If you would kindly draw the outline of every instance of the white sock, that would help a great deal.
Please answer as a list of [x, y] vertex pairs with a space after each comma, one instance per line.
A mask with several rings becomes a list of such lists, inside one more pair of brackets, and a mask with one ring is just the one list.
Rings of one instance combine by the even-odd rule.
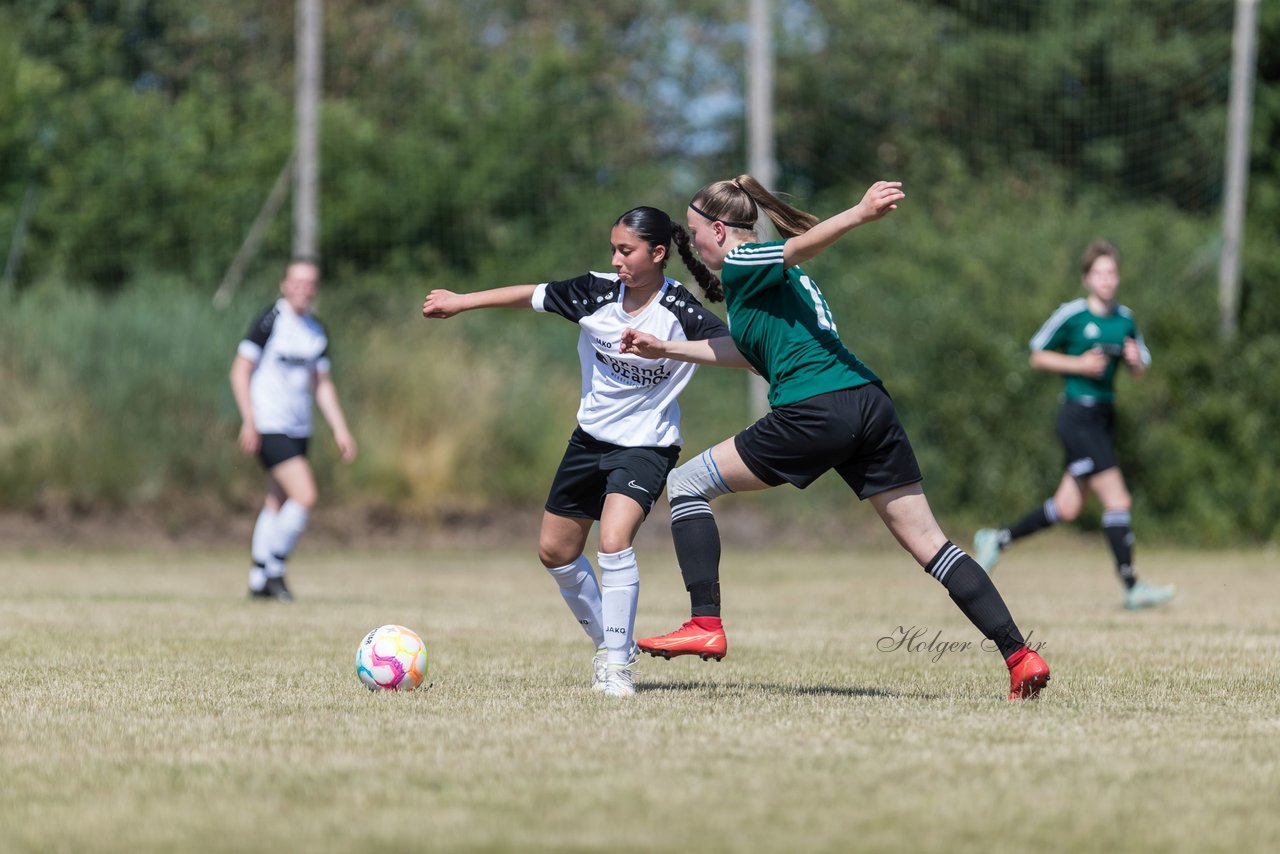
[[277, 515], [276, 511], [264, 506], [257, 517], [251, 540], [251, 557], [252, 563], [249, 574], [249, 585], [251, 590], [261, 590], [265, 586], [266, 576], [265, 570], [270, 558], [268, 542]]
[[629, 548], [617, 553], [598, 553], [598, 560], [601, 572], [602, 610], [605, 632], [605, 644], [608, 650], [608, 660], [610, 664], [623, 664], [631, 662], [634, 622], [638, 603], [639, 573], [633, 549]]
[[249, 588], [253, 591], [262, 591], [266, 585], [267, 577], [265, 567], [253, 564], [249, 571]]
[[285, 570], [285, 563], [295, 546], [309, 519], [309, 511], [301, 505], [291, 500], [287, 500], [276, 515], [275, 521], [267, 541], [269, 554], [266, 566], [267, 577], [283, 577]]
[[595, 644], [598, 649], [604, 646], [603, 620], [601, 614], [601, 594], [593, 568], [585, 555], [581, 555], [572, 563], [565, 566], [547, 569], [559, 585], [561, 594], [575, 618]]

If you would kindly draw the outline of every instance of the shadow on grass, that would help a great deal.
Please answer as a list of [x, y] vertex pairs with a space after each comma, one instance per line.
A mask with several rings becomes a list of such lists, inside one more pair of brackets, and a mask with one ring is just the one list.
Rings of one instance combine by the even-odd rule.
[[937, 699], [932, 695], [912, 693], [904, 694], [873, 687], [817, 685], [792, 685], [771, 683], [721, 682], [679, 681], [662, 683], [639, 683], [635, 686], [638, 692], [669, 692], [682, 691], [745, 692], [799, 696], [832, 696], [902, 698], [908, 696], [921, 699]]

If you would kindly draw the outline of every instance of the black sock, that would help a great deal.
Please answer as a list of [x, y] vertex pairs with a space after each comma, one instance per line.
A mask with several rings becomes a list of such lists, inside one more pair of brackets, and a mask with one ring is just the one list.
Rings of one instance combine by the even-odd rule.
[[1130, 589], [1136, 584], [1136, 576], [1133, 569], [1132, 560], [1134, 538], [1131, 529], [1131, 516], [1128, 510], [1108, 510], [1103, 513], [1103, 529], [1114, 555], [1117, 571], [1126, 589]]
[[1001, 547], [1005, 546], [1013, 541], [1037, 532], [1056, 523], [1058, 513], [1051, 497], [1040, 507], [1025, 516], [1007, 529], [1007, 539], [1001, 535]]
[[985, 571], [968, 554], [948, 541], [933, 558], [925, 569], [945, 586], [954, 602], [987, 639], [992, 639], [1005, 659], [1026, 644], [998, 591]]
[[698, 617], [720, 617], [720, 587], [718, 582], [704, 582], [688, 587], [691, 604], [691, 616]]
[[719, 568], [721, 553], [721, 542], [714, 516], [706, 499], [695, 497], [676, 498], [671, 505], [672, 523], [671, 527], [674, 547], [685, 585], [690, 594], [692, 616], [720, 617]]

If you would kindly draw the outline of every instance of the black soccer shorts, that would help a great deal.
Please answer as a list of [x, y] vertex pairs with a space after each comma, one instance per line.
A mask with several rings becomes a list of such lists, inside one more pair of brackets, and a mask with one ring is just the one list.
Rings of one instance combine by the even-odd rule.
[[634, 499], [647, 515], [662, 492], [668, 475], [677, 462], [681, 450], [678, 446], [656, 447], [623, 447], [600, 441], [587, 434], [580, 427], [575, 429], [553, 481], [545, 507], [548, 512], [562, 517], [600, 519], [606, 496], [611, 493], [620, 493]]
[[265, 470], [269, 470], [282, 463], [294, 457], [307, 455], [309, 441], [307, 437], [291, 437], [284, 434], [262, 434], [258, 457]]
[[1114, 405], [1106, 401], [1088, 404], [1067, 399], [1061, 406], [1057, 420], [1057, 433], [1065, 452], [1065, 470], [1075, 477], [1088, 477], [1117, 466], [1114, 441], [1115, 413]]
[[889, 396], [878, 382], [822, 394], [777, 408], [735, 436], [735, 445], [746, 466], [765, 483], [774, 486], [787, 482], [803, 490], [829, 469], [835, 469], [860, 499], [923, 480], [911, 445]]

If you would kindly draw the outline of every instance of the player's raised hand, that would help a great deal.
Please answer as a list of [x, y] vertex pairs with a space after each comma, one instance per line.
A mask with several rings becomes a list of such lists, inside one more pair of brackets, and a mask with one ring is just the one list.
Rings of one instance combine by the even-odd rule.
[[867, 191], [859, 204], [864, 222], [878, 220], [888, 213], [897, 209], [897, 203], [906, 197], [902, 189], [902, 183], [897, 181], [877, 181]]
[[462, 310], [459, 299], [459, 295], [454, 292], [443, 289], [435, 289], [430, 292], [424, 301], [422, 308], [422, 314], [424, 318], [431, 318], [444, 319], [452, 317]]
[[653, 359], [662, 358], [665, 354], [663, 347], [666, 342], [649, 333], [643, 332], [633, 328], [623, 330], [620, 346], [620, 353], [637, 355], [643, 358]]

